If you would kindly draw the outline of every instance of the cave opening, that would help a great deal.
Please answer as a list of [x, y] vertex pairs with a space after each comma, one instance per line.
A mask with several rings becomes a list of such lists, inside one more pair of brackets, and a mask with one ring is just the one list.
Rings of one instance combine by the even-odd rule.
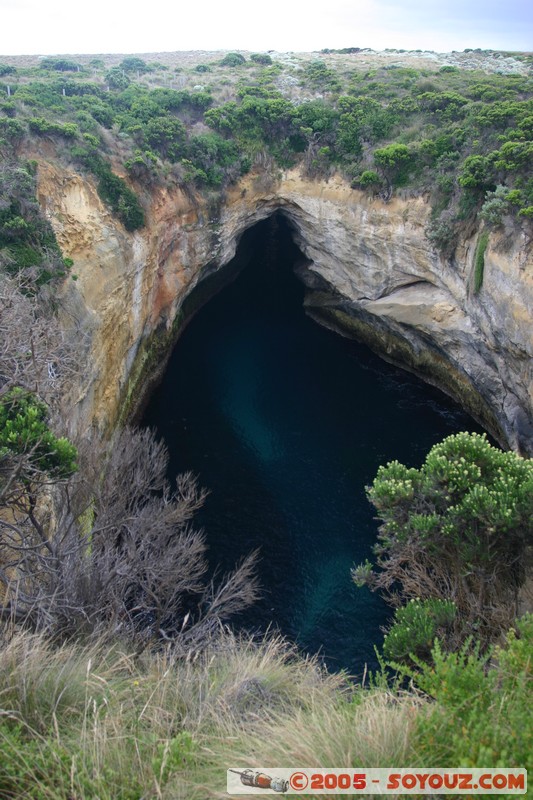
[[212, 570], [227, 572], [251, 550], [258, 549], [262, 599], [233, 622], [238, 627], [258, 633], [274, 627], [307, 652], [320, 653], [328, 667], [360, 674], [366, 665], [376, 668], [374, 645], [379, 646], [390, 612], [380, 597], [351, 583], [350, 566], [370, 558], [378, 526], [365, 492], [380, 466], [393, 458], [418, 467], [432, 445], [458, 430], [479, 430], [475, 423], [447, 397], [408, 373], [382, 361], [366, 347], [323, 328], [306, 316], [303, 304], [305, 289], [293, 271], [305, 269], [305, 258], [294, 241], [290, 220], [278, 212], [244, 232], [234, 259], [225, 269], [225, 286], [196, 313], [176, 344], [163, 378], [146, 408], [142, 424], [154, 427], [170, 449], [170, 477], [191, 470], [210, 493], [195, 522], [205, 530]]

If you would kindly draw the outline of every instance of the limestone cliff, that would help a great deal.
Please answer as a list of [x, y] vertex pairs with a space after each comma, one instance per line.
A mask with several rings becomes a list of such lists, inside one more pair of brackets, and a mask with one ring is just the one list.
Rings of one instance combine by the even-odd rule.
[[232, 258], [243, 230], [280, 209], [293, 226], [295, 240], [309, 261], [299, 269], [308, 290], [306, 304], [312, 317], [342, 332], [365, 340], [385, 358], [404, 365], [459, 399], [503, 444], [533, 455], [533, 381], [532, 368], [533, 266], [530, 246], [524, 234], [491, 233], [486, 254], [483, 286], [477, 294], [473, 290], [473, 262], [479, 231], [458, 242], [454, 260], [445, 262], [431, 247], [424, 234], [430, 210], [423, 198], [383, 202], [352, 189], [339, 178], [313, 183], [294, 170], [272, 178], [249, 174], [214, 205], [201, 196], [189, 197], [177, 187], [157, 188], [144, 194], [148, 226], [129, 235], [101, 203], [91, 182], [50, 159], [40, 159], [39, 199], [51, 221], [65, 255], [73, 259], [77, 280], [68, 279], [63, 292], [67, 312], [83, 319], [90, 336], [90, 356], [71, 422], [80, 428], [92, 424], [105, 431], [140, 401], [147, 378], [162, 364], [187, 314], [183, 303], [206, 278], [216, 276]]

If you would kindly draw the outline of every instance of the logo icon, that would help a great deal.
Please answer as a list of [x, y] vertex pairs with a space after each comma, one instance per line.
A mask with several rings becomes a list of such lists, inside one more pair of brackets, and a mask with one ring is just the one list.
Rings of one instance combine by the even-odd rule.
[[271, 777], [263, 773], [255, 771], [252, 769], [246, 769], [242, 771], [231, 769], [228, 771], [239, 775], [242, 784], [250, 787], [266, 789], [280, 793], [285, 793], [289, 787], [289, 781], [278, 777]]

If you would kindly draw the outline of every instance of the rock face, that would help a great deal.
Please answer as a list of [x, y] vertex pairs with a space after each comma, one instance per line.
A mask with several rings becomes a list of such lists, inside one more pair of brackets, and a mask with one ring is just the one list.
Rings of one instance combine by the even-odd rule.
[[220, 281], [244, 230], [278, 210], [285, 215], [293, 228], [295, 240], [308, 260], [298, 271], [308, 289], [306, 303], [309, 313], [323, 324], [365, 340], [384, 357], [409, 368], [455, 397], [504, 444], [529, 455], [533, 454], [533, 376], [532, 372], [533, 262], [526, 235], [510, 236], [504, 231], [491, 233], [486, 253], [483, 285], [477, 294], [473, 288], [473, 264], [479, 232], [458, 243], [453, 262], [442, 260], [423, 235], [430, 209], [423, 198], [383, 202], [352, 189], [338, 177], [322, 183], [305, 180], [296, 170], [278, 176], [248, 175], [213, 207], [204, 197], [189, 198], [177, 188], [159, 188], [144, 196], [148, 226], [129, 235], [101, 203], [91, 182], [53, 162], [40, 159], [39, 198], [52, 223], [65, 255], [73, 259], [77, 280], [67, 280], [64, 291], [65, 309], [88, 330], [90, 352], [86, 374], [77, 396], [71, 424], [81, 429], [91, 424], [105, 432], [137, 406], [148, 382], [164, 365], [170, 347], [195, 306], [208, 299]]

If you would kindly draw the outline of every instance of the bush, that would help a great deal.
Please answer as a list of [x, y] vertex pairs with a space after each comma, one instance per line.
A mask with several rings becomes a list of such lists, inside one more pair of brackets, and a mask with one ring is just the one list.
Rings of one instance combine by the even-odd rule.
[[137, 150], [132, 158], [125, 160], [124, 165], [130, 175], [134, 178], [142, 181], [149, 184], [157, 175], [157, 170], [158, 160], [156, 155], [152, 152], [148, 150], [142, 151]]
[[480, 211], [480, 216], [490, 227], [496, 227], [502, 224], [503, 217], [510, 212], [511, 206], [510, 196], [511, 192], [509, 188], [502, 185], [498, 185], [494, 192], [488, 192], [484, 203]]
[[130, 78], [126, 75], [124, 71], [118, 68], [113, 68], [107, 72], [105, 76], [105, 80], [110, 88], [118, 90], [124, 90], [130, 85]]
[[225, 66], [236, 67], [241, 65], [245, 63], [246, 61], [245, 57], [239, 53], [234, 52], [230, 52], [219, 62], [221, 66]]
[[455, 92], [424, 92], [418, 96], [419, 105], [422, 110], [429, 111], [434, 114], [438, 114], [447, 119], [457, 119], [465, 115], [464, 108], [467, 104], [469, 100]]
[[265, 65], [270, 65], [273, 63], [272, 59], [270, 55], [266, 53], [253, 53], [250, 57], [251, 61], [258, 64]]
[[234, 142], [225, 139], [215, 133], [208, 133], [191, 137], [187, 148], [188, 160], [196, 171], [195, 183], [204, 183], [210, 186], [219, 186], [223, 184], [232, 167], [240, 165], [239, 152]]
[[31, 118], [28, 120], [28, 124], [30, 131], [39, 135], [60, 135], [69, 138], [76, 138], [79, 134], [79, 130], [76, 124], [67, 122], [65, 123], [53, 122], [41, 117], [42, 118]]
[[529, 170], [533, 164], [533, 142], [512, 142], [510, 141], [503, 144], [499, 151], [494, 152], [491, 156], [494, 162], [496, 168], [512, 172]]
[[99, 195], [118, 217], [128, 231], [133, 231], [144, 226], [145, 222], [144, 212], [137, 196], [128, 186], [122, 178], [113, 173], [110, 165], [97, 153], [93, 147], [84, 147], [73, 151], [72, 155], [80, 160], [98, 179], [97, 187]]
[[148, 67], [145, 61], [138, 57], [133, 56], [131, 57], [127, 57], [122, 60], [119, 65], [119, 69], [123, 70], [127, 72], [135, 72], [139, 74], [142, 74], [148, 71]]
[[381, 185], [381, 179], [379, 175], [375, 172], [370, 170], [366, 170], [358, 177], [353, 182], [362, 187], [366, 188], [371, 187], [375, 187]]
[[334, 91], [340, 90], [341, 86], [339, 82], [338, 77], [335, 71], [329, 68], [325, 62], [320, 59], [307, 63], [304, 69], [305, 77], [312, 86], [325, 90]]
[[455, 619], [457, 610], [455, 604], [451, 601], [434, 599], [416, 600], [412, 598], [407, 604], [395, 611], [393, 625], [386, 635], [383, 644], [383, 654], [387, 660], [400, 661], [410, 660], [413, 655], [420, 659], [429, 657], [436, 637], [442, 638]]
[[58, 438], [50, 430], [47, 423], [48, 410], [45, 404], [35, 395], [15, 386], [2, 397], [0, 403], [0, 459], [16, 460], [20, 462], [20, 473], [24, 481], [31, 481], [35, 471], [51, 473], [60, 478], [68, 477], [76, 471], [77, 450], [66, 438]]
[[[59, 247], [50, 222], [43, 216], [35, 196], [36, 186], [34, 165], [30, 162], [23, 166], [20, 162], [6, 160], [0, 169], [0, 246], [3, 258], [3, 267], [11, 274], [22, 274], [26, 282], [26, 291], [34, 291], [39, 286], [55, 277], [63, 277], [64, 268]], [[8, 123], [17, 123], [17, 120], [9, 120]]]
[[457, 226], [451, 218], [443, 217], [431, 221], [425, 232], [427, 239], [443, 256], [447, 257], [451, 256], [456, 246], [458, 234]]
[[145, 222], [144, 212], [135, 193], [129, 188], [123, 179], [113, 173], [110, 167], [103, 167], [99, 172], [98, 192], [104, 201], [109, 204], [112, 209], [117, 215], [128, 231], [133, 231], [144, 226]]
[[18, 120], [6, 118], [0, 118], [0, 136], [5, 137], [6, 140], [12, 143], [15, 143], [21, 139], [25, 132], [25, 125]]
[[382, 590], [396, 603], [410, 598], [452, 600], [457, 605], [456, 634], [463, 638], [476, 631], [486, 645], [513, 621], [517, 592], [524, 582], [530, 561], [533, 538], [533, 462], [512, 452], [503, 452], [489, 443], [484, 435], [461, 433], [449, 437], [432, 448], [420, 469], [409, 468], [396, 461], [380, 468], [368, 494], [382, 521], [375, 550], [379, 572], [366, 570], [365, 580], [372, 588]]
[[67, 59], [59, 58], [43, 58], [40, 63], [40, 69], [48, 69], [65, 72], [66, 71], [79, 72], [80, 70], [80, 65]]
[[[174, 652], [201, 649], [230, 617], [254, 601], [258, 593], [251, 555], [230, 574], [214, 582], [208, 578], [203, 533], [192, 530], [191, 519], [206, 497], [190, 474], [178, 476], [173, 490], [166, 480], [168, 460], [164, 446], [156, 442], [151, 431], [121, 431], [106, 455], [95, 443], [81, 454], [79, 475], [65, 482], [75, 467], [76, 452], [70, 443], [52, 436], [46, 425], [41, 401], [12, 389], [15, 399], [10, 396], [0, 409], [0, 453], [9, 455], [8, 470], [2, 470], [6, 488], [0, 495], [4, 511], [0, 516], [3, 559], [11, 564], [10, 576], [0, 569], [0, 586], [9, 593], [12, 618], [33, 630], [44, 630], [51, 636], [65, 637], [96, 634], [119, 635], [143, 649], [151, 642], [173, 640]], [[42, 473], [46, 472], [53, 486], [56, 512], [51, 522]]]
[[376, 164], [390, 181], [395, 185], [402, 185], [406, 182], [411, 164], [411, 153], [407, 145], [398, 143], [393, 143], [383, 148], [374, 150], [374, 160]]
[[437, 763], [443, 767], [510, 767], [533, 768], [533, 728], [530, 723], [530, 711], [533, 700], [531, 669], [533, 658], [533, 615], [527, 614], [508, 632], [504, 646], [496, 648], [492, 654], [492, 667], [488, 669], [489, 654], [483, 657], [468, 643], [458, 652], [444, 654], [438, 643], [434, 647], [430, 664], [418, 663], [418, 670], [407, 671], [414, 683], [434, 701], [427, 713], [418, 717], [415, 749], [420, 763]]
[[472, 189], [486, 189], [491, 187], [491, 183], [493, 172], [492, 162], [488, 157], [479, 155], [473, 155], [466, 158], [462, 166], [462, 170], [458, 178], [459, 185], [465, 188]]
[[183, 123], [178, 119], [167, 115], [163, 116], [161, 115], [150, 119], [142, 129], [142, 135], [144, 139], [150, 146], [164, 157], [172, 161], [176, 161], [184, 155], [184, 146], [186, 138], [186, 129]]

